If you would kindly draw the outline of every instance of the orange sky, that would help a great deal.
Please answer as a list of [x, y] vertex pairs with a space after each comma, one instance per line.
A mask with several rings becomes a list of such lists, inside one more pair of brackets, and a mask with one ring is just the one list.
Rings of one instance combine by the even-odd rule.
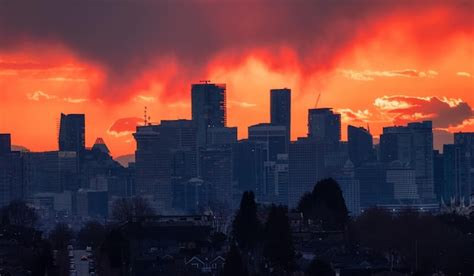
[[[369, 123], [373, 134], [378, 137], [383, 126], [414, 120], [433, 119], [437, 128], [452, 131], [474, 131], [474, 119], [472, 109], [474, 105], [474, 50], [473, 21], [460, 32], [457, 26], [444, 27], [449, 14], [441, 9], [433, 9], [413, 17], [396, 16], [377, 21], [367, 32], [363, 31], [328, 64], [318, 64], [318, 60], [302, 60], [297, 51], [289, 45], [280, 45], [276, 48], [256, 47], [237, 54], [229, 49], [221, 51], [210, 58], [200, 73], [202, 77], [182, 76], [184, 69], [178, 58], [160, 56], [157, 62], [128, 79], [124, 87], [110, 86], [110, 75], [101, 62], [83, 56], [59, 41], [31, 42], [5, 50], [0, 49], [0, 132], [11, 132], [13, 143], [37, 151], [57, 149], [57, 127], [60, 113], [86, 113], [86, 144], [90, 147], [97, 137], [103, 138], [115, 156], [132, 153], [135, 147], [131, 132], [110, 128], [120, 118], [141, 118], [146, 105], [154, 123], [164, 119], [190, 118], [190, 83], [205, 79], [227, 84], [228, 126], [239, 126], [239, 138], [247, 136], [247, 126], [269, 120], [269, 89], [287, 87], [292, 89], [292, 138], [306, 135], [307, 109], [314, 106], [317, 94], [321, 93], [320, 107], [332, 107], [343, 113], [343, 134], [347, 123], [365, 126]], [[118, 101], [101, 96], [108, 88], [107, 95], [126, 92]], [[177, 81], [180, 85], [169, 85]], [[318, 36], [308, 32], [308, 36]]]

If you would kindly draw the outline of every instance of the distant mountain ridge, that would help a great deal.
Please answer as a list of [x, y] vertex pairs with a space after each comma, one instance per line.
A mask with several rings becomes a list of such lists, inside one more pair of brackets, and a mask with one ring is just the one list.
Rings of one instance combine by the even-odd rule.
[[114, 158], [115, 161], [119, 162], [122, 166], [127, 167], [128, 167], [128, 164], [131, 163], [135, 162], [135, 155], [133, 154], [127, 154], [129, 155], [124, 155]]

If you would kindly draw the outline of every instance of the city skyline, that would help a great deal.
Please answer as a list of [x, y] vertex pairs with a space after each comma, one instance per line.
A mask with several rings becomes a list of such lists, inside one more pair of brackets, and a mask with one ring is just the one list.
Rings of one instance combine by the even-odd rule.
[[[469, 12], [473, 10], [472, 1], [432, 1], [428, 3], [389, 1], [381, 5], [363, 1], [358, 8], [365, 10], [347, 22], [348, 12], [355, 6], [353, 1], [335, 7], [321, 0], [311, 3], [299, 2], [291, 7], [283, 1], [268, 8], [265, 1], [244, 3], [232, 2], [217, 7], [206, 2], [201, 6], [193, 2], [188, 6], [170, 5], [169, 10], [177, 15], [175, 19], [166, 18], [157, 32], [148, 25], [156, 26], [154, 13], [163, 15], [161, 3], [115, 4], [99, 1], [84, 2], [76, 11], [55, 0], [49, 0], [42, 7], [30, 0], [31, 9], [25, 9], [25, 5], [5, 5], [0, 14], [5, 20], [0, 25], [0, 35], [8, 39], [0, 47], [0, 132], [12, 132], [13, 143], [35, 151], [54, 150], [57, 145], [55, 139], [60, 113], [85, 113], [87, 126], [86, 145], [90, 147], [98, 136], [105, 140], [114, 156], [133, 153], [134, 143], [131, 134], [143, 117], [143, 110], [146, 105], [152, 121], [191, 118], [190, 85], [203, 79], [226, 84], [228, 112], [227, 125], [239, 127], [239, 138], [247, 137], [247, 127], [262, 122], [270, 122], [269, 90], [287, 87], [292, 90], [292, 139], [306, 135], [306, 110], [313, 108], [320, 94], [319, 107], [331, 107], [340, 114], [343, 126], [349, 123], [365, 127], [369, 124], [374, 136], [379, 136], [385, 126], [426, 119], [432, 119], [440, 137], [444, 137], [441, 130], [470, 131], [474, 129], [472, 108], [474, 100], [473, 30]], [[81, 20], [74, 20], [89, 6], [98, 12], [89, 15], [86, 26], [95, 26], [106, 8], [111, 22], [100, 25], [103, 36], [71, 36]], [[132, 21], [140, 31], [128, 41], [123, 41], [121, 30], [127, 31]], [[135, 15], [119, 16], [128, 8], [143, 14], [143, 21], [135, 21]], [[175, 25], [179, 34], [167, 37], [169, 42], [164, 44], [162, 35]], [[309, 11], [315, 12], [306, 21], [295, 18], [295, 14], [305, 14]], [[212, 24], [205, 19], [209, 12], [220, 15], [212, 19], [221, 24]], [[276, 33], [271, 22], [274, 18], [283, 33]], [[34, 130], [26, 125], [25, 120], [42, 127]], [[28, 24], [35, 17], [39, 22]], [[347, 137], [343, 127], [342, 138]], [[239, 24], [242, 19], [249, 24]], [[62, 22], [68, 16], [72, 20]], [[27, 16], [34, 11], [36, 16]]]
[[149, 275], [230, 276], [271, 275], [474, 275], [474, 47], [474, 0], [465, 0], [107, 0], [0, 0], [0, 275], [145, 276]]

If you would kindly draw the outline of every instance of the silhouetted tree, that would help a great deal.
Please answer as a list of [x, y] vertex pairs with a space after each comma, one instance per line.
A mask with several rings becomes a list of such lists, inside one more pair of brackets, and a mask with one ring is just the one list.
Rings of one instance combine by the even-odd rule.
[[30, 207], [23, 201], [19, 200], [15, 200], [1, 209], [2, 216], [5, 216], [9, 224], [14, 225], [28, 227], [34, 227], [38, 221], [39, 217], [34, 208]]
[[233, 235], [238, 244], [239, 247], [244, 250], [254, 249], [259, 240], [261, 231], [261, 225], [259, 220], [257, 216], [257, 207], [254, 194], [250, 191], [244, 192], [241, 200], [240, 207], [234, 219], [233, 224]]
[[67, 224], [63, 223], [58, 223], [55, 227], [50, 233], [49, 235], [49, 239], [51, 242], [54, 248], [58, 250], [65, 249], [66, 249], [68, 244], [69, 244], [71, 239], [73, 238], [74, 234], [73, 232]]
[[130, 221], [133, 217], [150, 216], [156, 215], [154, 210], [146, 199], [142, 197], [134, 197], [132, 198], [123, 198], [115, 200], [112, 206], [112, 217], [115, 221], [122, 222]]
[[283, 270], [287, 272], [294, 270], [295, 259], [295, 255], [288, 215], [286, 207], [280, 206], [272, 206], [265, 225], [264, 236], [263, 235], [264, 243], [263, 254], [273, 268], [279, 270]]
[[80, 245], [84, 247], [87, 246], [93, 246], [91, 247], [95, 249], [104, 241], [106, 234], [106, 230], [104, 226], [98, 222], [96, 221], [90, 221], [85, 224], [85, 225], [78, 233], [78, 241]]
[[32, 275], [36, 275], [40, 276], [47, 275], [53, 275], [57, 274], [55, 270], [54, 272], [53, 261], [53, 253], [51, 245], [48, 241], [44, 240], [42, 240], [38, 246], [38, 251], [36, 257], [35, 257], [32, 269]]
[[305, 274], [307, 276], [335, 276], [335, 272], [327, 262], [314, 258], [311, 262]]
[[244, 276], [248, 275], [248, 272], [244, 265], [241, 254], [238, 248], [235, 244], [232, 244], [230, 250], [227, 255], [222, 273], [223, 276]]
[[303, 195], [298, 205], [298, 210], [303, 213], [304, 217], [320, 223], [325, 230], [344, 230], [348, 221], [348, 211], [340, 188], [337, 182], [331, 178], [320, 180], [317, 184], [316, 184], [311, 194], [312, 195], [307, 194]]

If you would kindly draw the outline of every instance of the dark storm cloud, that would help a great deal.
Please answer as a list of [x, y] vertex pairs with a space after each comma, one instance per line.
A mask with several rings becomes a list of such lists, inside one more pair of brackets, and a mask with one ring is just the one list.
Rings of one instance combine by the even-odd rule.
[[[107, 74], [108, 84], [128, 82], [166, 58], [176, 60], [181, 74], [190, 77], [202, 76], [203, 72], [211, 59], [217, 55], [224, 53], [238, 61], [242, 55], [254, 49], [264, 49], [273, 54], [280, 47], [287, 47], [295, 51], [302, 71], [313, 72], [330, 68], [340, 54], [358, 38], [369, 35], [380, 21], [391, 15], [400, 14], [415, 15], [426, 9], [440, 7], [449, 10], [453, 19], [443, 23], [444, 29], [426, 30], [426, 37], [443, 35], [443, 31], [464, 30], [472, 32], [470, 18], [473, 5], [471, 1], [317, 1], [297, 0], [293, 1], [247, 0], [202, 1], [102, 0], [0, 0], [0, 50], [13, 50], [22, 45], [41, 43], [58, 43], [65, 46], [85, 60], [102, 66]], [[271, 66], [280, 67], [279, 61], [273, 61]], [[101, 95], [107, 98], [107, 91]]]
[[375, 106], [383, 112], [394, 115], [393, 122], [399, 126], [412, 121], [427, 119], [425, 120], [433, 120], [434, 127], [441, 128], [455, 127], [460, 125], [466, 121], [474, 118], [474, 111], [469, 104], [459, 99], [441, 99], [437, 97], [421, 97], [403, 96], [400, 95], [396, 96], [384, 96], [375, 100]]

